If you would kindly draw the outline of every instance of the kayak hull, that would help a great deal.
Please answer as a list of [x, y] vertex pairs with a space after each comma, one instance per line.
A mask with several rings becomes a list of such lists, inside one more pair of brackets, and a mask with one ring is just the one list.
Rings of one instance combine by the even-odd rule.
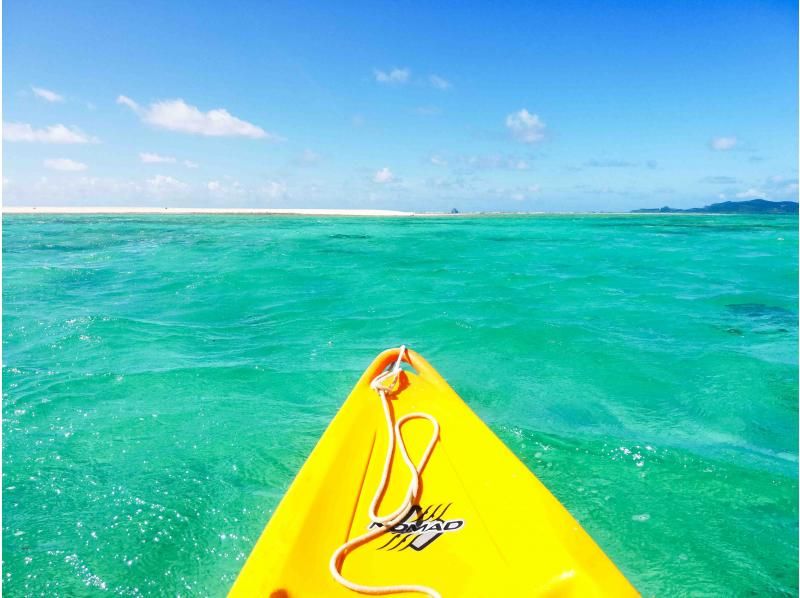
[[[432, 367], [418, 354], [408, 349], [406, 359], [413, 370], [401, 372], [401, 389], [389, 400], [394, 420], [413, 412], [426, 412], [438, 419], [441, 433], [424, 471], [416, 508], [404, 522], [348, 554], [341, 570], [345, 578], [364, 585], [416, 584], [434, 588], [443, 596], [636, 596], [635, 589], [560, 503], [467, 406]], [[367, 369], [323, 435], [276, 510], [231, 589], [230, 596], [357, 596], [334, 580], [327, 566], [332, 554], [343, 542], [365, 533], [374, 524], [368, 515], [370, 503], [380, 482], [388, 441], [384, 414], [377, 393], [369, 386], [372, 379], [397, 359], [398, 349], [383, 351]], [[404, 499], [411, 475], [396, 453], [390, 472], [389, 483], [378, 510], [380, 516], [394, 510]], [[411, 458], [417, 462], [431, 437], [432, 425], [426, 420], [411, 420], [401, 428]]]

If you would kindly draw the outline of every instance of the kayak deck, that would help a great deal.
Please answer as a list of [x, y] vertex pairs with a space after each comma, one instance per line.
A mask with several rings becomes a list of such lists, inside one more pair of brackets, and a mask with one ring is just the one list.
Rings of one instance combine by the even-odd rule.
[[[633, 587], [568, 512], [453, 391], [437, 372], [415, 352], [408, 350], [407, 359], [416, 371], [403, 371], [400, 389], [390, 401], [395, 421], [405, 414], [420, 411], [433, 415], [441, 426], [440, 437], [422, 474], [418, 505], [404, 523], [351, 552], [344, 561], [341, 574], [356, 583], [368, 585], [414, 584], [432, 587], [444, 596], [528, 596], [532, 595], [617, 596], [637, 595]], [[367, 512], [381, 477], [387, 446], [386, 424], [380, 401], [370, 382], [398, 357], [398, 349], [383, 352], [365, 372], [307, 460], [266, 527], [231, 590], [230, 596], [358, 596], [334, 581], [327, 566], [333, 552], [347, 540], [365, 533], [373, 523]], [[403, 500], [411, 476], [395, 450], [389, 482], [377, 513], [381, 515], [394, 510]], [[431, 437], [432, 425], [426, 420], [410, 420], [401, 429], [412, 460], [417, 462]]]

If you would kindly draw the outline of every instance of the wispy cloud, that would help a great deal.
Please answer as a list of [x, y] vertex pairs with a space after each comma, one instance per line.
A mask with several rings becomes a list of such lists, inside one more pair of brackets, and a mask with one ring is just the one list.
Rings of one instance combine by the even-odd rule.
[[414, 109], [414, 113], [424, 116], [435, 116], [441, 113], [441, 108], [434, 106], [421, 106]]
[[216, 180], [209, 181], [206, 185], [207, 190], [211, 193], [218, 196], [240, 196], [245, 194], [245, 187], [237, 180], [233, 179], [230, 177], [226, 177], [227, 181], [223, 182]]
[[461, 159], [461, 165], [468, 170], [490, 170], [494, 169], [505, 170], [528, 170], [532, 167], [529, 160], [522, 157], [510, 155], [479, 155], [465, 157]]
[[438, 177], [431, 177], [425, 180], [425, 186], [439, 190], [456, 191], [460, 193], [464, 193], [474, 191], [474, 181], [468, 177], [459, 176], [448, 178]]
[[778, 175], [767, 177], [764, 185], [771, 196], [796, 201], [798, 200], [798, 181], [797, 177], [788, 177]]
[[3, 123], [3, 140], [11, 142], [33, 142], [59, 144], [81, 144], [97, 142], [97, 139], [89, 136], [76, 127], [68, 127], [62, 124], [58, 124], [43, 128], [37, 129], [26, 123]]
[[447, 80], [437, 75], [433, 74], [428, 77], [428, 79], [430, 84], [435, 88], [444, 91], [449, 90], [453, 85]]
[[738, 193], [735, 196], [740, 199], [749, 199], [764, 198], [766, 197], [766, 193], [760, 189], [754, 188], [750, 188], [746, 190]]
[[790, 177], [775, 175], [765, 178], [758, 182], [752, 182], [745, 189], [734, 193], [735, 190], [729, 190], [736, 198], [743, 199], [754, 199], [759, 198], [777, 200], [785, 200], [798, 201], [798, 179], [795, 177]]
[[533, 195], [540, 193], [541, 189], [540, 185], [528, 185], [530, 186], [512, 189], [510, 195], [511, 199], [515, 200], [520, 202], [530, 198]]
[[593, 159], [585, 161], [579, 165], [569, 165], [564, 168], [569, 172], [579, 172], [585, 169], [609, 169], [644, 168], [653, 170], [658, 168], [658, 162], [654, 160], [647, 160], [643, 162], [609, 158], [607, 159]]
[[[579, 184], [572, 187], [575, 190], [588, 195], [601, 195], [625, 197], [632, 197], [640, 195], [641, 192], [629, 186], [623, 187], [605, 185], [585, 184]], [[673, 191], [667, 188], [663, 188], [653, 191], [660, 193], [670, 193]]]
[[33, 86], [31, 88], [34, 94], [38, 97], [52, 103], [60, 102], [64, 102], [64, 97], [57, 93], [47, 89]]
[[318, 154], [310, 149], [305, 149], [300, 155], [295, 158], [293, 162], [299, 166], [313, 166], [320, 163], [322, 157]]
[[158, 194], [169, 194], [177, 192], [184, 192], [188, 190], [190, 186], [186, 183], [167, 175], [160, 175], [160, 174], [146, 180], [147, 189], [151, 192]]
[[715, 137], [710, 140], [709, 143], [710, 148], [715, 151], [725, 151], [733, 149], [738, 143], [738, 139], [732, 135], [728, 137]]
[[531, 199], [542, 191], [540, 185], [536, 184], [516, 186], [499, 186], [486, 188], [477, 191], [488, 199], [499, 200], [513, 200], [513, 202], [523, 202]]
[[430, 158], [430, 163], [439, 166], [445, 166], [450, 165], [457, 172], [461, 174], [470, 174], [478, 171], [491, 170], [499, 170], [526, 171], [532, 169], [532, 163], [530, 158], [523, 156], [510, 154], [506, 155], [502, 154], [484, 154], [480, 155], [459, 155], [446, 158], [440, 155], [436, 155]]
[[171, 163], [176, 163], [176, 158], [169, 156], [163, 156], [156, 153], [151, 153], [143, 152], [138, 154], [141, 162], [150, 164]]
[[135, 112], [140, 113], [142, 110], [138, 104], [134, 101], [126, 96], [120, 94], [116, 100], [117, 104], [124, 105], [128, 107]]
[[88, 176], [79, 173], [74, 176], [42, 177], [35, 181], [22, 185], [17, 181], [11, 182], [4, 178], [4, 199], [16, 204], [32, 205], [44, 198], [56, 205], [146, 205], [169, 206], [197, 206], [199, 198], [207, 205], [230, 206], [258, 206], [267, 201], [290, 197], [287, 186], [283, 181], [269, 180], [257, 185], [245, 186], [229, 176], [199, 184], [191, 184], [171, 176], [160, 174], [144, 179], [118, 179]]
[[265, 196], [270, 199], [276, 199], [285, 197], [288, 192], [286, 184], [279, 181], [269, 181], [255, 190], [257, 195]]
[[23, 184], [17, 182], [8, 189], [4, 198], [17, 203], [33, 205], [46, 197], [48, 201], [55, 204], [78, 205], [97, 205], [101, 203], [118, 204], [122, 202], [141, 201], [143, 189], [140, 183], [133, 181], [121, 181], [116, 179], [95, 177], [78, 174], [74, 176], [49, 178], [43, 175], [38, 180]]
[[583, 166], [589, 168], [625, 168], [637, 166], [637, 164], [635, 163], [623, 160], [607, 159], [602, 160], [590, 160], [583, 163]]
[[700, 179], [700, 182], [704, 183], [722, 185], [732, 185], [738, 183], [738, 179], [734, 177], [730, 176], [720, 175], [715, 176], [707, 176]]
[[275, 199], [279, 199], [287, 196], [287, 188], [286, 184], [280, 181], [269, 181], [257, 187], [251, 187], [242, 185], [239, 181], [225, 176], [226, 182], [215, 180], [206, 182], [206, 188], [209, 193], [215, 197], [228, 199], [237, 198], [239, 202], [245, 199], [256, 199], [260, 198]]
[[524, 143], [535, 143], [544, 139], [544, 131], [546, 127], [537, 114], [532, 114], [526, 109], [522, 109], [518, 111], [510, 114], [506, 118], [506, 126], [509, 130], [514, 138]]
[[136, 113], [143, 122], [159, 128], [183, 133], [217, 137], [221, 136], [244, 137], [255, 139], [264, 139], [279, 140], [279, 137], [266, 131], [260, 127], [231, 115], [226, 109], [220, 108], [204, 112], [181, 99], [165, 100], [152, 103], [147, 107], [143, 107], [133, 100], [121, 94], [117, 99], [117, 103], [128, 107]]
[[49, 169], [66, 172], [75, 172], [87, 170], [88, 166], [84, 163], [79, 162], [66, 158], [59, 158], [55, 159], [48, 159], [44, 160], [44, 166]]
[[374, 69], [374, 73], [375, 79], [378, 83], [390, 85], [401, 85], [407, 83], [410, 78], [411, 72], [409, 68], [394, 68], [388, 72], [377, 69]]
[[[141, 162], [147, 164], [174, 164], [178, 162], [178, 158], [171, 156], [165, 156], [157, 153], [141, 152], [139, 156]], [[195, 169], [199, 167], [198, 164], [190, 160], [182, 160], [181, 163], [185, 168]]]
[[389, 183], [394, 181], [395, 177], [391, 170], [387, 167], [383, 167], [376, 172], [373, 177], [373, 181], [376, 183], [383, 184]]

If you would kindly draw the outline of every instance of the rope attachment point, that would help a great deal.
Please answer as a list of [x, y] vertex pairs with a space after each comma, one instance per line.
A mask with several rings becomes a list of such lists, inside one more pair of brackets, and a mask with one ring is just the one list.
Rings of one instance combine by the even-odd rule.
[[[408, 413], [394, 422], [387, 398], [398, 392], [400, 388], [401, 365], [406, 353], [406, 348], [403, 344], [399, 350], [397, 359], [392, 368], [376, 376], [369, 385], [380, 397], [387, 425], [388, 445], [381, 480], [370, 505], [369, 514], [371, 520], [381, 525], [364, 534], [349, 540], [336, 549], [332, 555], [329, 564], [331, 574], [338, 583], [356, 592], [369, 595], [382, 595], [406, 592], [417, 592], [433, 598], [442, 598], [437, 591], [427, 586], [413, 585], [367, 586], [350, 581], [340, 573], [347, 554], [356, 548], [388, 532], [407, 517], [414, 507], [418, 497], [421, 473], [428, 461], [438, 438], [440, 429], [438, 422], [432, 415], [422, 412]], [[390, 514], [382, 517], [377, 514], [378, 504], [385, 491], [390, 473], [395, 442], [411, 475], [411, 479], [403, 502]], [[418, 465], [413, 462], [408, 454], [401, 430], [402, 425], [412, 419], [427, 419], [433, 426], [433, 432]]]

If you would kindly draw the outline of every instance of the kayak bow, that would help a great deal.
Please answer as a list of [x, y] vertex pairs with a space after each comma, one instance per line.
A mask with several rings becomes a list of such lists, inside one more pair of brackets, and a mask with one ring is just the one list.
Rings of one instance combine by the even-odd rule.
[[[458, 397], [442, 377], [416, 352], [402, 348], [384, 351], [369, 366], [301, 469], [259, 539], [229, 594], [233, 597], [355, 596], [359, 593], [423, 592], [431, 596], [636, 596], [635, 589], [554, 496]], [[408, 461], [400, 457], [407, 448]], [[401, 361], [410, 366], [400, 371]], [[418, 468], [418, 488], [414, 483]]]

